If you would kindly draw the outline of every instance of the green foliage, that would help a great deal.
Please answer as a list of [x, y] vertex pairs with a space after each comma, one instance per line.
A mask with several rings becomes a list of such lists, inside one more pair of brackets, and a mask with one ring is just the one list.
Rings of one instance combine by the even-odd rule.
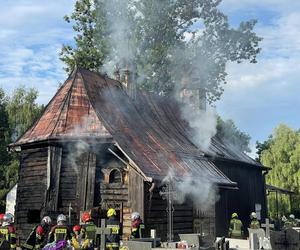
[[8, 120], [8, 114], [6, 110], [7, 102], [8, 101], [3, 90], [0, 87], [0, 166], [8, 163], [6, 146], [9, 140], [9, 133], [10, 135]]
[[262, 142], [256, 141], [256, 148], [257, 152], [256, 150], [257, 156], [256, 161], [261, 162], [261, 156], [263, 151], [269, 149], [270, 147], [270, 146], [272, 139], [272, 135], [270, 135], [268, 139], [265, 141], [261, 143]]
[[[264, 149], [261, 153], [261, 163], [266, 166], [271, 167], [272, 169], [267, 176], [267, 183], [272, 185], [290, 190], [299, 194], [300, 188], [300, 132], [282, 124], [275, 129], [273, 135], [263, 145]], [[280, 195], [279, 200], [279, 214], [283, 215], [291, 211], [298, 214], [300, 213], [299, 206], [300, 199], [299, 195], [293, 197], [292, 204], [297, 205], [291, 208], [289, 198], [287, 195]], [[276, 204], [275, 195], [268, 196], [270, 216], [276, 216]]]
[[6, 108], [8, 113], [9, 119], [9, 125], [11, 133], [11, 138], [13, 142], [22, 135], [32, 124], [39, 116], [43, 107], [35, 103], [38, 94], [37, 90], [33, 89], [26, 89], [23, 85], [14, 91], [12, 96], [10, 97]]
[[246, 133], [239, 130], [232, 120], [228, 120], [224, 121], [220, 116], [218, 116], [217, 123], [217, 135], [225, 141], [233, 145], [238, 149], [243, 152], [251, 152], [249, 145], [251, 137]]
[[[245, 61], [256, 62], [256, 56], [260, 52], [259, 43], [261, 39], [253, 31], [256, 21], [242, 22], [237, 29], [230, 28], [227, 17], [217, 8], [222, 0], [167, 0], [163, 1], [151, 0], [112, 0], [108, 3], [100, 0], [77, 0], [74, 11], [70, 17], [66, 17], [66, 21], [75, 23], [73, 29], [77, 34], [75, 38], [76, 47], [64, 46], [60, 57], [67, 65], [68, 72], [74, 67], [75, 62], [80, 66], [92, 70], [99, 71], [101, 66], [109, 60], [116, 64], [124, 61], [133, 63], [139, 80], [139, 86], [150, 91], [166, 95], [181, 87], [183, 79], [189, 78], [190, 82], [205, 90], [210, 102], [218, 100], [223, 92], [223, 86], [226, 82], [226, 65], [229, 61], [238, 63]], [[116, 26], [124, 25], [128, 25], [122, 29], [127, 31], [128, 35], [119, 37], [116, 44], [113, 38], [113, 32], [121, 32]], [[126, 48], [132, 52], [128, 53], [130, 58], [114, 58], [116, 54], [120, 57], [126, 53], [114, 53], [117, 51]], [[120, 22], [119, 16], [127, 17], [126, 22]], [[111, 15], [120, 23], [112, 23]]]
[[14, 186], [17, 181], [18, 175], [19, 161], [17, 153], [7, 152], [7, 145], [14, 141], [20, 136], [31, 126], [33, 122], [40, 114], [43, 107], [35, 103], [38, 94], [36, 90], [32, 89], [26, 89], [24, 86], [16, 89], [11, 97], [6, 96], [3, 90], [0, 88], [0, 211], [5, 211], [5, 200], [7, 192]]
[[60, 58], [66, 65], [65, 71], [69, 72], [72, 71], [76, 65], [93, 71], [99, 71], [108, 53], [108, 45], [105, 37], [106, 27], [106, 23], [103, 3], [100, 1], [84, 0], [80, 0], [75, 3], [75, 7], [73, 13], [69, 16], [65, 16], [64, 19], [69, 23], [73, 22], [73, 29], [76, 33], [75, 40], [75, 46], [68, 45], [64, 45], [60, 53]]

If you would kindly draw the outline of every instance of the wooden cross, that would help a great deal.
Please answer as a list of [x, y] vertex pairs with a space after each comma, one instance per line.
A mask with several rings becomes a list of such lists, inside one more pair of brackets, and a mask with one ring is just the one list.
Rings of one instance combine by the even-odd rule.
[[262, 224], [261, 226], [266, 229], [266, 236], [269, 240], [270, 238], [270, 229], [273, 228], [274, 228], [274, 224], [270, 224], [268, 217], [265, 221], [265, 224]]
[[100, 228], [96, 228], [96, 235], [100, 235], [100, 250], [105, 250], [106, 235], [110, 235], [111, 233], [111, 228], [106, 228], [106, 223], [105, 219], [101, 219], [101, 226]]

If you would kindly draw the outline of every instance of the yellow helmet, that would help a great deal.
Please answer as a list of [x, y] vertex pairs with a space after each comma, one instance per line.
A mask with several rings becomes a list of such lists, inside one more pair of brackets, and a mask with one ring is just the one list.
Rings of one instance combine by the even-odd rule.
[[116, 215], [116, 210], [112, 208], [110, 208], [107, 212], [107, 217], [117, 216]]
[[231, 217], [233, 218], [237, 218], [238, 216], [238, 214], [237, 213], [233, 213]]

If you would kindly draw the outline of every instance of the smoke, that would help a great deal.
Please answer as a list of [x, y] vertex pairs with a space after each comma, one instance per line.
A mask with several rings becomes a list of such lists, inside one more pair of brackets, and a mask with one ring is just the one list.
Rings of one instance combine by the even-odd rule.
[[173, 197], [174, 202], [178, 204], [183, 204], [185, 201], [192, 200], [194, 206], [202, 211], [208, 211], [216, 203], [219, 198], [218, 192], [216, 184], [212, 181], [205, 175], [200, 176], [198, 175], [192, 176], [194, 175], [187, 176], [180, 178], [176, 177], [173, 170], [170, 170], [167, 176], [164, 178], [163, 183], [170, 185], [172, 185]]
[[192, 137], [190, 138], [197, 147], [205, 152], [207, 152], [211, 143], [212, 137], [216, 135], [217, 131], [217, 117], [216, 110], [209, 106], [206, 110], [196, 109], [189, 105], [182, 105], [181, 109], [182, 117], [187, 121], [189, 125], [192, 130]]
[[128, 64], [134, 58], [133, 49], [134, 43], [133, 45], [132, 32], [133, 28], [130, 19], [130, 14], [133, 10], [134, 6], [132, 5], [130, 0], [111, 0], [103, 2], [106, 13], [106, 20], [108, 29], [109, 37], [109, 41], [111, 49], [108, 57], [103, 66], [103, 70], [112, 76], [114, 70], [117, 65], [124, 64]]
[[[90, 145], [83, 139], [79, 139], [74, 142], [75, 143], [68, 144], [68, 152], [69, 152], [67, 156], [68, 157], [68, 161], [71, 165], [72, 168], [76, 174], [76, 175], [79, 173], [81, 164], [79, 162], [82, 158], [83, 154], [89, 152], [90, 148]], [[70, 131], [69, 135], [76, 138], [76, 137], [81, 136], [87, 133], [88, 129], [95, 123], [94, 119], [90, 116], [86, 115], [86, 116], [82, 117], [80, 122]]]
[[80, 139], [75, 141], [75, 143], [71, 145], [68, 145], [68, 150], [69, 152], [67, 158], [68, 156], [68, 161], [71, 165], [72, 168], [76, 174], [76, 175], [79, 174], [81, 163], [80, 165], [78, 161], [82, 158], [83, 154], [89, 152], [89, 150], [90, 148], [88, 143]]

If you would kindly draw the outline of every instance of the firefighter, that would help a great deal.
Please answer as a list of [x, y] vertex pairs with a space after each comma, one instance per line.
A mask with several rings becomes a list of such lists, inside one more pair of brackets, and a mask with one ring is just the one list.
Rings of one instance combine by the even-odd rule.
[[56, 225], [50, 229], [52, 230], [50, 231], [48, 241], [49, 243], [61, 241], [71, 241], [73, 237], [73, 235], [71, 231], [67, 225], [66, 224], [66, 216], [62, 214], [59, 214], [57, 218], [57, 225]]
[[240, 219], [239, 221], [238, 215], [237, 213], [233, 213], [231, 217], [229, 230], [229, 234], [228, 232], [229, 237], [234, 238], [242, 239], [243, 237], [243, 225], [241, 221]]
[[83, 249], [94, 249], [95, 245], [96, 233], [96, 226], [93, 221], [89, 212], [84, 212], [82, 215], [82, 220], [84, 223], [84, 225], [82, 225], [82, 231], [81, 229], [83, 241], [82, 248]]
[[5, 214], [0, 214], [0, 228], [2, 226], [3, 220]]
[[80, 242], [82, 237], [81, 230], [81, 226], [79, 225], [74, 225], [72, 229], [74, 237], [78, 242]]
[[260, 223], [258, 219], [257, 218], [257, 214], [254, 212], [252, 212], [250, 216], [251, 219], [250, 226], [251, 229], [259, 229], [260, 227]]
[[111, 230], [111, 234], [106, 237], [106, 249], [109, 250], [117, 250], [119, 249], [120, 233], [120, 223], [118, 219], [116, 217], [116, 210], [112, 208], [110, 208], [107, 213], [108, 220], [107, 221], [107, 228], [110, 228]]
[[73, 247], [73, 249], [78, 250], [76, 249], [81, 249], [80, 244], [81, 246], [82, 240], [81, 226], [80, 225], [76, 225], [74, 226], [73, 226], [72, 230], [73, 236], [71, 242], [71, 243]]
[[[13, 224], [14, 217], [11, 213], [7, 213], [3, 216], [3, 220], [2, 225], [0, 229], [0, 237], [1, 245], [0, 249], [11, 250], [15, 250], [16, 248], [16, 232], [15, 228]], [[4, 241], [6, 241], [8, 246], [5, 246]]]
[[45, 244], [44, 244], [50, 229], [51, 223], [52, 222], [50, 217], [49, 216], [45, 216], [41, 221], [41, 223], [33, 228], [26, 241], [23, 245], [23, 249], [31, 250], [34, 249], [36, 250], [41, 249], [43, 248]]
[[133, 212], [131, 216], [132, 223], [131, 224], [131, 237], [132, 239], [141, 238], [143, 237], [143, 232], [145, 228], [145, 227], [140, 217], [140, 214], [137, 212]]

